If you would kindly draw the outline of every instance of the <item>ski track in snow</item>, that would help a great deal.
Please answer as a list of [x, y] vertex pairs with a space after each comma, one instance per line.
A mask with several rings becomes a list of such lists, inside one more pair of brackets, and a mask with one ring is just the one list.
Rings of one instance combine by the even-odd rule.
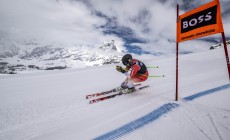
[[[230, 89], [228, 88], [210, 93], [208, 91], [216, 87], [220, 87], [229, 83], [227, 76], [226, 63], [223, 56], [223, 49], [219, 49], [211, 51], [180, 56], [179, 69], [179, 101], [174, 103], [175, 93], [175, 58], [154, 61], [147, 61], [146, 65], [158, 65], [160, 69], [149, 69], [151, 75], [166, 74], [165, 78], [151, 78], [142, 85], [150, 85], [150, 87], [134, 93], [120, 96], [94, 104], [88, 104], [88, 100], [84, 99], [86, 94], [108, 90], [117, 86], [123, 81], [125, 77], [116, 71], [113, 65], [84, 69], [24, 74], [14, 75], [0, 76], [0, 87], [1, 91], [0, 96], [0, 139], [8, 140], [35, 139], [59, 140], [66, 139], [70, 140], [81, 139], [95, 139], [121, 128], [125, 133], [120, 133], [119, 137], [111, 136], [116, 139], [152, 139], [157, 138], [158, 140], [171, 139], [176, 139], [191, 140], [195, 139], [202, 140], [227, 140], [230, 136]], [[166, 111], [154, 119], [146, 122], [143, 121], [150, 112], [156, 113], [159, 108]], [[175, 108], [168, 112], [169, 108], [165, 105], [169, 103], [180, 106]], [[202, 96], [197, 94], [204, 92]], [[141, 126], [132, 126], [138, 124]]]

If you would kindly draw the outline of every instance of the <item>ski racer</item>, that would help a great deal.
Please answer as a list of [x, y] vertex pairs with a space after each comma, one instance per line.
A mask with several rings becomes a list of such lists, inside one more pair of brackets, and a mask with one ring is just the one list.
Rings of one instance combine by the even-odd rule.
[[[116, 66], [116, 70], [120, 72], [125, 74], [127, 77], [121, 85], [118, 90], [123, 90], [125, 94], [126, 93], [129, 93], [135, 91], [134, 83], [142, 82], [148, 79], [148, 71], [144, 63], [139, 60], [135, 59], [133, 59], [131, 54], [125, 54], [122, 58], [122, 62], [126, 67], [127, 68], [123, 68], [120, 66]], [[127, 72], [132, 71], [129, 73]]]

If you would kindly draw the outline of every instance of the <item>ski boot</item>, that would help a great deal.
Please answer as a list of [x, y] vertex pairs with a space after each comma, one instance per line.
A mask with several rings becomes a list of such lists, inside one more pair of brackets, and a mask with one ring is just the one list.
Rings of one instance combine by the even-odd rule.
[[122, 91], [123, 94], [126, 94], [134, 92], [136, 90], [135, 87], [130, 87], [132, 88], [127, 88], [123, 90]]
[[128, 88], [127, 83], [124, 82], [120, 85], [122, 86], [117, 87], [114, 91], [120, 91], [124, 90]]

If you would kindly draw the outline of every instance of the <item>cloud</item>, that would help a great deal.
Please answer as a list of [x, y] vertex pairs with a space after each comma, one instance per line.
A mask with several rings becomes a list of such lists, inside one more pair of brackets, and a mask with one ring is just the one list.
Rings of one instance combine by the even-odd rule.
[[[200, 0], [185, 1], [179, 0], [175, 1], [167, 0], [90, 0], [16, 0], [0, 0], [0, 35], [6, 34], [11, 38], [19, 40], [30, 39], [30, 38], [49, 43], [58, 43], [65, 44], [65, 46], [77, 45], [94, 46], [100, 45], [105, 41], [115, 40], [115, 44], [119, 47], [118, 49], [122, 51], [129, 51], [129, 46], [136, 47], [138, 49], [131, 49], [153, 54], [158, 52], [162, 52], [166, 54], [175, 52], [176, 16], [176, 3], [180, 3], [181, 9], [180, 14], [206, 3], [210, 0], [198, 1]], [[225, 30], [228, 37], [230, 36], [229, 6], [225, 6], [230, 4], [227, 0], [223, 0], [222, 12], [224, 13], [223, 20]], [[195, 44], [194, 41], [190, 44]]]
[[85, 4], [80, 1], [73, 1], [75, 2], [67, 1], [43, 0], [16, 0], [18, 1], [10, 0], [0, 1], [0, 29], [1, 33], [7, 33], [12, 38], [20, 40], [32, 38], [41, 41], [49, 43], [52, 42], [68, 44], [98, 45], [105, 41], [115, 39], [122, 43], [122, 39], [112, 36], [108, 35], [104, 35], [101, 31], [94, 27], [105, 24], [106, 21], [102, 18], [100, 18], [93, 14], [92, 13]]
[[[142, 1], [134, 0], [121, 0], [115, 1], [101, 0], [100, 3], [96, 0], [91, 0], [90, 2], [94, 9], [102, 13], [108, 17], [112, 17], [115, 22], [117, 27], [123, 26], [132, 30], [133, 32], [132, 37], [142, 40], [142, 44], [138, 39], [137, 43], [142, 49], [149, 48], [145, 46], [151, 46], [151, 49], [162, 47], [167, 44], [164, 43], [169, 40], [175, 39], [176, 15], [175, 7], [173, 7], [173, 3], [169, 1], [162, 3], [162, 2], [147, 0]], [[167, 46], [169, 43], [173, 43], [168, 41]], [[125, 29], [124, 32], [128, 32]]]

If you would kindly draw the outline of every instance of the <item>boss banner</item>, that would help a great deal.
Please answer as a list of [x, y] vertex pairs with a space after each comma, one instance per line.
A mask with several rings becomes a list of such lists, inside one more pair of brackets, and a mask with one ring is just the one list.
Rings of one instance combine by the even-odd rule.
[[181, 42], [198, 38], [214, 34], [223, 32], [223, 28], [220, 10], [219, 0], [215, 0], [211, 2], [201, 6], [186, 13], [178, 17], [177, 26], [177, 42]]
[[214, 34], [221, 33], [223, 41], [226, 60], [228, 71], [229, 81], [230, 79], [230, 66], [228, 52], [225, 37], [222, 21], [220, 9], [220, 5], [219, 0], [213, 0], [213, 1], [199, 7], [179, 16], [179, 6], [177, 3], [177, 20], [176, 29], [177, 27], [176, 33], [177, 31], [176, 40], [176, 93], [175, 98], [176, 102], [178, 100], [179, 70], [179, 56], [178, 58], [179, 50], [179, 43], [185, 41], [194, 39]]

